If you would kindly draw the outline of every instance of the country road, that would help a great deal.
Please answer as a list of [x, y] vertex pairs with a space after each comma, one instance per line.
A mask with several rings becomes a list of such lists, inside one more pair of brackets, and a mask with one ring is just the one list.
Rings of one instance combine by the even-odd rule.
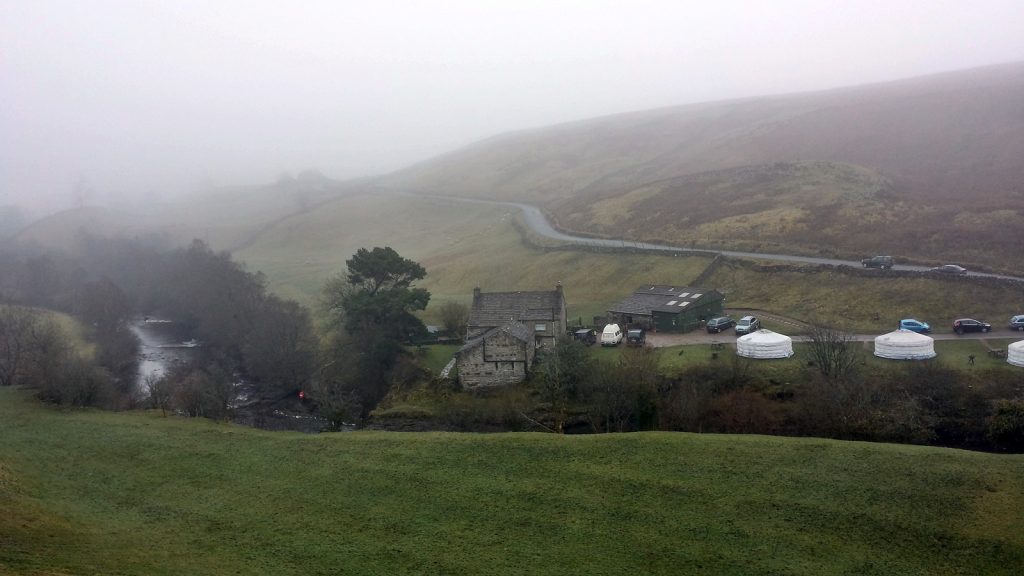
[[[623, 239], [607, 239], [576, 236], [562, 232], [554, 228], [540, 209], [535, 206], [519, 203], [465, 198], [452, 196], [418, 195], [427, 198], [457, 202], [504, 206], [521, 210], [526, 223], [534, 233], [546, 238], [583, 246], [618, 248], [626, 248], [680, 254], [719, 254], [732, 257], [798, 263], [861, 267], [861, 262], [857, 261], [793, 255], [709, 249], [688, 248]], [[1024, 282], [1024, 277], [969, 271], [966, 276], [987, 277]], [[929, 266], [907, 265], [896, 264], [892, 269], [902, 271], [926, 272], [930, 270]]]

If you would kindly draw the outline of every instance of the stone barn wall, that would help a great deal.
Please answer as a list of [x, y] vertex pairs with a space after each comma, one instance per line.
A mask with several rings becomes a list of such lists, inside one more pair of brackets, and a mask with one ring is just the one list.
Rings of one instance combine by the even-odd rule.
[[469, 388], [506, 385], [521, 382], [526, 376], [533, 359], [534, 346], [532, 342], [525, 342], [503, 331], [499, 331], [486, 337], [477, 345], [460, 352], [457, 363], [459, 378], [463, 386]]

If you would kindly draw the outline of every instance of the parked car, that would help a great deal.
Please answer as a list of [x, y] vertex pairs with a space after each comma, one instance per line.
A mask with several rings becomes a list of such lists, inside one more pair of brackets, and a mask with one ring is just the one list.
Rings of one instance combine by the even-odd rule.
[[737, 323], [735, 327], [735, 331], [737, 335], [745, 335], [756, 331], [760, 329], [760, 322], [755, 316], [743, 316]]
[[928, 323], [914, 319], [902, 319], [899, 323], [899, 329], [911, 331], [924, 334], [925, 333], [930, 333], [931, 329]]
[[643, 346], [645, 342], [645, 331], [642, 329], [628, 329], [626, 336], [627, 345], [632, 346]]
[[718, 333], [735, 325], [736, 321], [728, 316], [714, 317], [706, 323], [706, 329], [708, 333]]
[[618, 324], [609, 324], [604, 327], [601, 336], [601, 346], [617, 346], [623, 338], [623, 334]]
[[1010, 329], [1013, 330], [1024, 331], [1024, 314], [1011, 317], [1009, 324]]
[[596, 330], [588, 328], [586, 329], [582, 329], [576, 330], [573, 334], [574, 339], [588, 346], [595, 344], [597, 341], [597, 335]]
[[956, 275], [967, 275], [967, 270], [959, 265], [951, 264], [947, 264], [941, 266], [935, 267], [930, 269], [931, 272], [936, 272], [945, 274]]
[[874, 257], [863, 259], [861, 261], [863, 266], [867, 268], [873, 268], [888, 269], [892, 268], [894, 261], [893, 256], [872, 256]]
[[958, 319], [953, 322], [953, 330], [958, 334], [962, 334], [966, 332], [979, 332], [986, 333], [991, 330], [991, 324], [990, 324], [973, 319], [965, 318], [963, 319]]

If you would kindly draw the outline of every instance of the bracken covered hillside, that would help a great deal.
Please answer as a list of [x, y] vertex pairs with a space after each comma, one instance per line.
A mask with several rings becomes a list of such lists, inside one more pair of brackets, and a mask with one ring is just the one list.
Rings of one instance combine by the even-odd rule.
[[[716, 239], [692, 227], [709, 223], [708, 216], [727, 219], [750, 214], [743, 194], [769, 198], [786, 220], [809, 208], [826, 221], [809, 220], [811, 227], [833, 229], [835, 238], [780, 235], [780, 243], [815, 245], [822, 241], [835, 251], [888, 251], [921, 259], [961, 259], [1006, 269], [1021, 258], [1013, 246], [1024, 230], [1024, 66], [1022, 62], [880, 84], [820, 92], [700, 104], [618, 115], [498, 136], [391, 175], [382, 181], [388, 186], [422, 192], [526, 201], [544, 206], [566, 229], [602, 232], [613, 222], [642, 239]], [[666, 211], [656, 222], [645, 222], [642, 205], [623, 198], [623, 214], [614, 214], [616, 197], [654, 197], [650, 205]], [[775, 163], [797, 164], [802, 174], [788, 170], [785, 183], [750, 175], [776, 173]], [[820, 214], [822, 201], [807, 196], [819, 193], [835, 206], [834, 213]], [[851, 191], [846, 173], [861, 181]], [[711, 228], [729, 229], [728, 220]], [[832, 218], [847, 218], [841, 227]], [[858, 231], [859, 222], [871, 225]]]

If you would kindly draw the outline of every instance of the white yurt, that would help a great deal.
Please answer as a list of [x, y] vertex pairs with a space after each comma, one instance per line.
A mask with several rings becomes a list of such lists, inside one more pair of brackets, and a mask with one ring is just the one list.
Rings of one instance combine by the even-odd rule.
[[1009, 364], [1016, 366], [1024, 367], [1024, 340], [1012, 343], [1007, 348], [1007, 360]]
[[736, 341], [738, 356], [757, 359], [768, 359], [787, 358], [793, 356], [792, 338], [766, 329], [762, 329], [740, 337]]
[[933, 338], [928, 336], [907, 330], [897, 330], [877, 337], [874, 342], [874, 355], [882, 358], [908, 360], [918, 360], [936, 357]]

